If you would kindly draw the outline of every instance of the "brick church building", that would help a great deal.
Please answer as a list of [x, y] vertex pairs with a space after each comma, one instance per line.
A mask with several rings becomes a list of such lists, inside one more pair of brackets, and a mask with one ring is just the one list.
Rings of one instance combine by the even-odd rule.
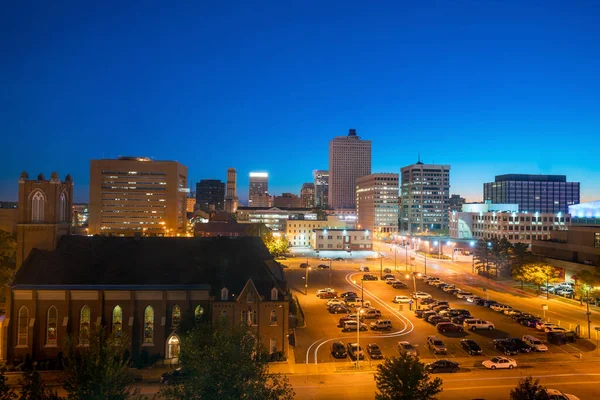
[[40, 175], [37, 180], [30, 180], [24, 172], [19, 182], [18, 260], [17, 269], [7, 298], [6, 315], [0, 326], [0, 359], [11, 360], [22, 359], [28, 355], [36, 361], [57, 357], [66, 338], [70, 335], [80, 346], [86, 346], [91, 331], [95, 325], [105, 326], [109, 332], [126, 334], [131, 340], [131, 355], [134, 360], [144, 353], [167, 360], [177, 360], [179, 348], [179, 325], [183, 317], [192, 316], [211, 321], [221, 317], [229, 318], [234, 324], [244, 322], [253, 327], [268, 351], [286, 354], [287, 346], [289, 302], [287, 287], [280, 265], [275, 262], [259, 238], [252, 237], [230, 238], [187, 238], [70, 236], [73, 181], [68, 177], [62, 182], [54, 172], [49, 182]]

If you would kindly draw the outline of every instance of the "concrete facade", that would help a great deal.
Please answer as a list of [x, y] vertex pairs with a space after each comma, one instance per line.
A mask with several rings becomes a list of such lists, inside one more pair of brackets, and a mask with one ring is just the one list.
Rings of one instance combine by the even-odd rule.
[[314, 184], [315, 190], [315, 206], [321, 208], [327, 208], [329, 203], [328, 201], [329, 197], [329, 171], [323, 170], [315, 170], [313, 173]]
[[314, 229], [311, 235], [311, 246], [316, 250], [329, 250], [348, 251], [373, 250], [373, 239], [372, 232], [364, 230], [348, 229]]
[[568, 231], [553, 231], [546, 240], [536, 240], [532, 242], [532, 252], [550, 258], [589, 265], [600, 266], [600, 226], [587, 226], [571, 225]]
[[317, 214], [312, 209], [296, 208], [261, 207], [238, 207], [238, 222], [243, 223], [260, 223], [264, 224], [273, 232], [279, 234], [284, 234], [286, 230], [286, 224], [288, 220], [306, 220], [317, 221]]
[[301, 202], [301, 207], [306, 208], [315, 208], [315, 187], [314, 183], [303, 183], [300, 194]]
[[357, 229], [369, 229], [376, 238], [388, 238], [398, 233], [398, 204], [399, 182], [399, 175], [394, 173], [376, 173], [359, 178], [356, 185], [357, 207]]
[[325, 220], [290, 220], [286, 221], [286, 229], [285, 234], [290, 244], [290, 247], [306, 247], [311, 245], [311, 234], [314, 229], [324, 229], [349, 228], [345, 221], [341, 220], [334, 216], [330, 216]]
[[236, 213], [239, 202], [237, 195], [237, 174], [235, 168], [229, 168], [227, 171], [226, 194], [225, 195], [225, 211], [231, 214]]

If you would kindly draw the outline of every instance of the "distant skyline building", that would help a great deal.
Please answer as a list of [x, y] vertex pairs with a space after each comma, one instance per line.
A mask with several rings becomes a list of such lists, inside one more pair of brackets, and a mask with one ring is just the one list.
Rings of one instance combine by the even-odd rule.
[[273, 196], [272, 204], [274, 207], [289, 208], [308, 208], [302, 206], [301, 198], [294, 194], [290, 193], [282, 193], [282, 196]]
[[493, 203], [517, 203], [521, 211], [545, 213], [569, 213], [568, 206], [580, 203], [580, 182], [567, 182], [566, 175], [539, 175], [517, 174], [495, 175], [495, 182], [483, 183], [484, 195], [484, 201], [489, 201]]
[[220, 211], [224, 210], [225, 192], [225, 183], [216, 179], [205, 179], [207, 180], [202, 180], [196, 184], [196, 208], [205, 212], [214, 211]]
[[262, 199], [268, 192], [268, 172], [250, 172], [249, 177], [249, 184], [248, 207], [257, 207], [256, 203], [258, 199], [255, 197], [260, 196]]
[[358, 228], [372, 231], [375, 238], [384, 238], [398, 233], [398, 204], [399, 182], [399, 174], [395, 173], [376, 173], [359, 178], [356, 185]]
[[356, 134], [356, 129], [350, 129], [347, 136], [340, 136], [336, 137], [330, 141], [329, 152], [329, 206], [334, 209], [339, 208], [356, 208], [356, 182], [358, 178], [371, 174], [371, 160], [372, 148], [370, 140], [362, 140]]
[[227, 171], [227, 177], [225, 203], [225, 211], [229, 213], [235, 213], [237, 210], [239, 202], [237, 195], [237, 174], [235, 168], [229, 168]]
[[311, 208], [315, 207], [315, 183], [303, 183], [300, 194], [301, 200], [301, 206], [304, 208]]
[[315, 206], [321, 208], [327, 208], [329, 203], [328, 201], [329, 197], [329, 171], [323, 170], [315, 170], [313, 173], [315, 192]]
[[449, 199], [449, 211], [454, 211], [458, 212], [462, 211], [462, 205], [466, 203], [466, 199], [457, 194], [452, 194]]
[[448, 217], [450, 182], [450, 165], [424, 164], [419, 159], [418, 163], [401, 168], [401, 190], [400, 231], [410, 233], [419, 233], [429, 231], [448, 230]]
[[144, 157], [120, 157], [116, 159], [91, 160], [90, 169], [89, 234], [133, 236], [167, 236], [186, 233], [186, 199], [189, 192], [187, 178], [188, 172], [187, 167], [175, 161], [157, 161]]

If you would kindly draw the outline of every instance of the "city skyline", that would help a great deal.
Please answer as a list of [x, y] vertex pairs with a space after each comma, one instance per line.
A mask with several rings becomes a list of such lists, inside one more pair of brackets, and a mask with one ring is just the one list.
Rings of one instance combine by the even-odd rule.
[[[299, 192], [303, 182], [311, 182], [313, 170], [328, 168], [328, 142], [354, 128], [361, 137], [372, 142], [372, 173], [399, 173], [401, 167], [415, 163], [420, 152], [424, 162], [452, 165], [451, 192], [476, 202], [483, 198], [483, 184], [502, 174], [565, 174], [569, 181], [581, 182], [581, 202], [600, 199], [600, 187], [593, 143], [597, 142], [600, 82], [595, 78], [600, 62], [594, 55], [600, 30], [595, 21], [600, 8], [583, 2], [576, 7], [544, 2], [481, 4], [466, 1], [443, 5], [390, 4], [371, 7], [367, 13], [359, 3], [319, 5], [319, 15], [308, 11], [310, 7], [275, 4], [260, 12], [249, 5], [157, 8], [121, 4], [90, 12], [85, 4], [37, 5], [25, 8], [15, 3], [7, 5], [0, 43], [7, 60], [0, 67], [0, 80], [7, 95], [0, 97], [4, 138], [0, 160], [0, 200], [15, 201], [20, 172], [71, 174], [75, 183], [75, 202], [88, 202], [90, 160], [130, 155], [177, 161], [188, 167], [190, 186], [202, 179], [226, 180], [228, 167], [237, 168], [240, 200], [246, 203], [249, 171], [269, 171], [271, 193]], [[14, 149], [27, 149], [27, 156]]]

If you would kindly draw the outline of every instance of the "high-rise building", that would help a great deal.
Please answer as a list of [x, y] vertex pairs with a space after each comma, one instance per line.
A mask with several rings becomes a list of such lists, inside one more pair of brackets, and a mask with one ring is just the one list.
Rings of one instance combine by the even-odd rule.
[[[290, 193], [282, 193], [282, 196], [273, 196], [272, 204], [274, 207], [291, 208], [303, 208], [301, 198], [294, 194]], [[261, 207], [258, 205], [252, 205], [256, 207]]]
[[187, 197], [186, 200], [186, 211], [189, 213], [193, 213], [195, 210], [196, 198], [194, 197]]
[[328, 201], [329, 197], [329, 171], [321, 170], [317, 170], [313, 172], [315, 193], [315, 206], [321, 208], [327, 208], [329, 203]]
[[196, 184], [196, 208], [205, 212], [214, 211], [220, 211], [224, 210], [225, 192], [225, 184], [219, 180], [213, 179], [209, 179], [203, 180]]
[[511, 203], [518, 204], [520, 209], [527, 212], [552, 213], [569, 213], [568, 206], [578, 204], [580, 200], [580, 182], [566, 182], [566, 175], [538, 175], [516, 174], [508, 174], [495, 176], [495, 182], [484, 183], [484, 201], [490, 201], [494, 203]]
[[371, 173], [371, 140], [362, 140], [356, 134], [356, 129], [350, 129], [348, 136], [341, 136], [330, 140], [329, 153], [329, 206], [334, 209], [339, 208], [356, 208], [356, 180]]
[[236, 181], [237, 181], [235, 168], [229, 168], [227, 171], [227, 182], [226, 186], [225, 207], [225, 211], [229, 213], [236, 213], [239, 201], [237, 195]]
[[315, 183], [303, 183], [300, 194], [301, 200], [301, 207], [306, 208], [311, 208], [315, 207]]
[[134, 235], [155, 236], [185, 234], [187, 221], [186, 214], [186, 199], [189, 192], [187, 180], [187, 167], [175, 161], [156, 161], [143, 157], [120, 157], [116, 159], [91, 160], [90, 176], [89, 229], [90, 234], [130, 236]]
[[376, 173], [359, 178], [356, 185], [358, 228], [370, 230], [376, 238], [390, 237], [398, 232], [398, 204], [399, 182], [399, 175], [394, 173]]
[[248, 206], [251, 207], [257, 206], [256, 204], [258, 200], [256, 197], [258, 196], [262, 199], [268, 192], [268, 172], [250, 172], [249, 179], [249, 187]]
[[452, 194], [450, 198], [449, 199], [449, 211], [453, 211], [458, 212], [462, 211], [462, 205], [465, 204], [466, 200], [459, 195], [457, 194]]
[[401, 168], [401, 192], [402, 204], [400, 212], [400, 231], [410, 233], [418, 233], [430, 231], [448, 230], [448, 216], [450, 181], [450, 165], [423, 164], [420, 160], [415, 164]]
[[33, 249], [53, 251], [58, 245], [60, 238], [66, 235], [70, 235], [72, 222], [73, 181], [70, 175], [65, 176], [65, 181], [61, 181], [57, 173], [52, 171], [50, 180], [46, 180], [42, 174], [37, 175], [37, 179], [29, 179], [27, 172], [22, 172], [19, 181], [17, 225], [16, 223], [17, 238], [16, 268], [20, 268]]

